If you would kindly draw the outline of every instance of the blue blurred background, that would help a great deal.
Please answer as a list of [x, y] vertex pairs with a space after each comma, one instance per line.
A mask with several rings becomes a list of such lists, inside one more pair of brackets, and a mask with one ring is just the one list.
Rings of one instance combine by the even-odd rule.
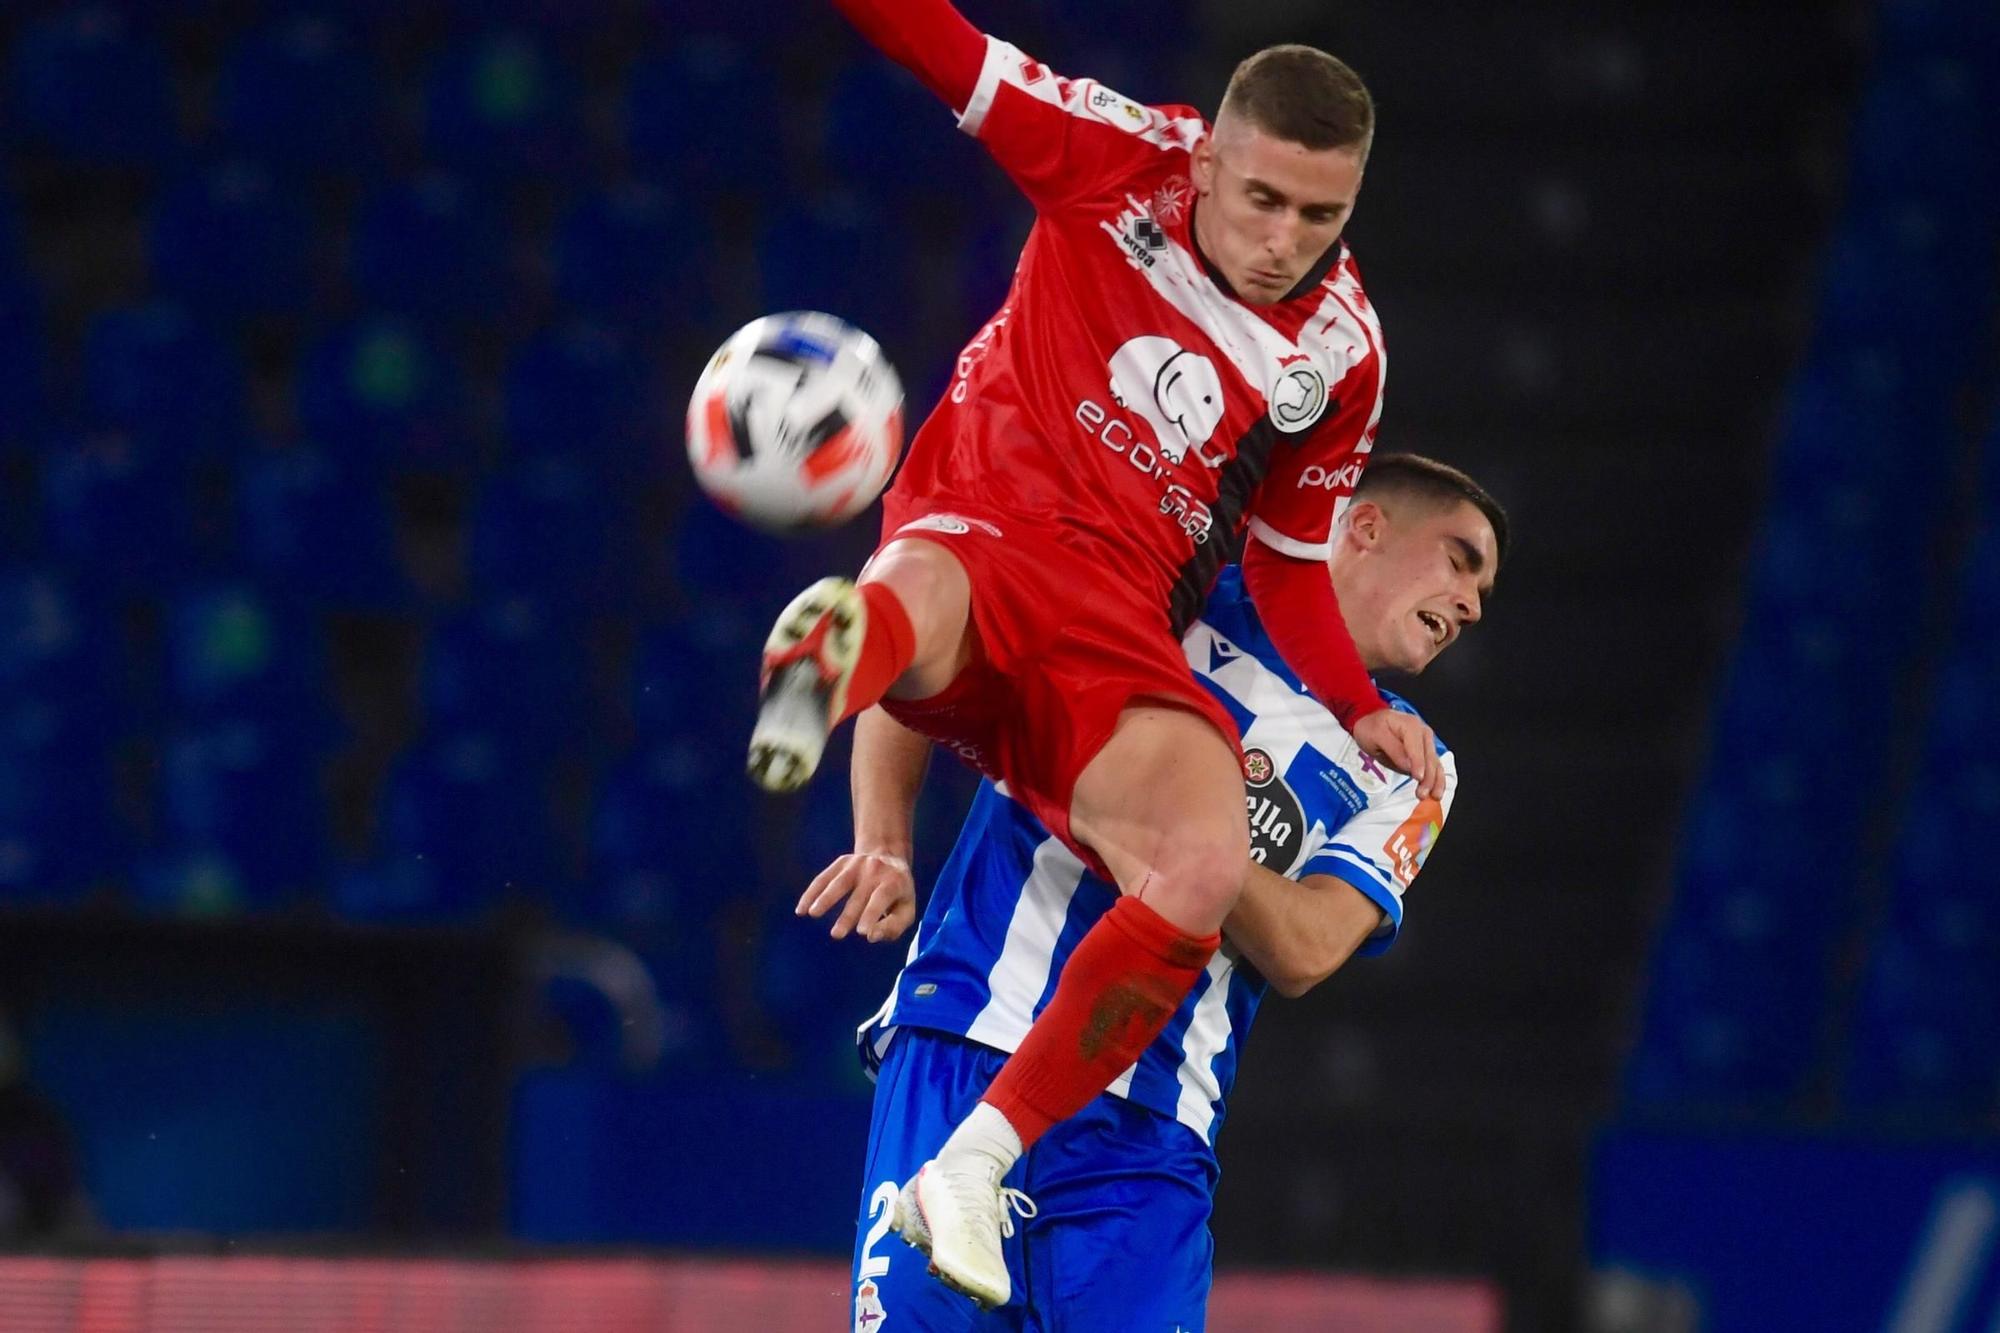
[[[901, 952], [833, 944], [788, 910], [809, 876], [848, 844], [842, 760], [799, 802], [766, 802], [738, 777], [762, 630], [796, 586], [866, 555], [873, 519], [812, 543], [753, 536], [690, 496], [678, 420], [708, 350], [768, 309], [827, 308], [876, 333], [926, 411], [958, 346], [997, 306], [1030, 217], [946, 114], [818, 4], [666, 0], [135, 0], [22, 3], [0, 10], [0, 993], [13, 1033], [0, 1135], [50, 1207], [0, 1218], [15, 1245], [186, 1235], [296, 1242], [590, 1243], [842, 1256], [849, 1249], [868, 1094], [848, 1038], [885, 990]], [[1394, 371], [1381, 441], [1464, 465], [1513, 507], [1522, 540], [1488, 624], [1412, 691], [1460, 754], [1466, 791], [1396, 952], [1265, 1016], [1231, 1121], [1216, 1229], [1223, 1263], [1467, 1275], [1499, 1284], [1513, 1330], [1842, 1329], [1975, 1329], [2000, 1300], [2000, 776], [2000, 403], [1995, 402], [2000, 20], [1987, 0], [1484, 6], [1437, 1], [1348, 14], [1305, 4], [1039, 0], [966, 6], [983, 27], [1144, 100], [1214, 103], [1234, 59], [1276, 39], [1321, 43], [1370, 80], [1383, 122], [1352, 240], [1385, 323]], [[969, 780], [940, 761], [925, 797], [921, 874], [947, 849]]]

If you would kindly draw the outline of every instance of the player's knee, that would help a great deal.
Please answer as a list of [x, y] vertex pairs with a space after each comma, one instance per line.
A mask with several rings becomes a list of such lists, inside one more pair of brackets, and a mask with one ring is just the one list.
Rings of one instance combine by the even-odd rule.
[[1163, 895], [1203, 921], [1205, 930], [1210, 917], [1217, 922], [1231, 910], [1242, 890], [1248, 872], [1249, 850], [1247, 830], [1223, 825], [1211, 830], [1208, 836], [1180, 837], [1161, 847], [1153, 862], [1152, 874]]

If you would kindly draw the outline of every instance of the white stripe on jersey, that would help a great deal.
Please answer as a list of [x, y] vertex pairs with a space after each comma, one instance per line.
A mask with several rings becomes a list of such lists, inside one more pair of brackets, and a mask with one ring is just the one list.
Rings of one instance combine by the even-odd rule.
[[1233, 946], [1225, 944], [1208, 962], [1209, 985], [1196, 1006], [1195, 1013], [1181, 1044], [1185, 1057], [1175, 1074], [1181, 1088], [1175, 1117], [1209, 1141], [1216, 1103], [1222, 1095], [1220, 1084], [1213, 1071], [1213, 1062], [1227, 1046], [1231, 1031], [1229, 974], [1234, 968], [1237, 954]]
[[[1011, 44], [987, 34], [985, 54], [975, 88], [957, 122], [960, 130], [977, 138], [1002, 83], [1096, 127], [1112, 126], [1166, 151], [1189, 150], [1206, 128], [1199, 117], [1171, 119], [1158, 109], [1143, 106], [1089, 78], [1062, 79]], [[1089, 111], [1089, 99], [1100, 89], [1120, 107], [1132, 106], [1144, 113], [1143, 128], [1131, 129], [1111, 117]], [[1030, 65], [1042, 72], [1030, 80], [1025, 71]]]
[[1005, 942], [988, 975], [989, 1000], [964, 1033], [970, 1040], [1012, 1051], [1033, 1019], [1035, 1009], [1048, 985], [1057, 942], [1067, 918], [1070, 902], [1086, 870], [1082, 862], [1059, 841], [1050, 837], [1036, 849], [1031, 874], [1023, 885], [1008, 926]]

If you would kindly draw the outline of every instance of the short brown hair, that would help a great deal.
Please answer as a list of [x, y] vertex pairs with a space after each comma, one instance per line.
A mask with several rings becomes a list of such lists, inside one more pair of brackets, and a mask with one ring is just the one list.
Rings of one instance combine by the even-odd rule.
[[1222, 98], [1222, 111], [1233, 111], [1272, 136], [1313, 150], [1357, 149], [1365, 156], [1376, 126], [1374, 104], [1365, 84], [1352, 68], [1324, 51], [1300, 43], [1268, 47], [1243, 60], [1234, 72]]
[[1404, 495], [1446, 506], [1466, 501], [1478, 508], [1494, 530], [1497, 560], [1505, 561], [1509, 542], [1509, 521], [1505, 510], [1489, 492], [1461, 470], [1431, 458], [1413, 453], [1374, 454], [1364, 469], [1354, 491], [1355, 499], [1378, 499], [1386, 495]]

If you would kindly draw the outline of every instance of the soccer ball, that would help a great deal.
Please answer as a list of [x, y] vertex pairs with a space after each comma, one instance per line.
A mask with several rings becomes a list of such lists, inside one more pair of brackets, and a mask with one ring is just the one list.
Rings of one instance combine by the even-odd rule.
[[714, 354], [697, 382], [688, 410], [686, 440], [693, 473], [705, 492], [724, 510], [759, 528], [781, 533], [833, 526], [851, 518], [875, 501], [894, 469], [902, 448], [902, 392], [898, 377], [873, 338], [833, 316], [817, 312], [790, 312], [760, 317], [736, 332]]

